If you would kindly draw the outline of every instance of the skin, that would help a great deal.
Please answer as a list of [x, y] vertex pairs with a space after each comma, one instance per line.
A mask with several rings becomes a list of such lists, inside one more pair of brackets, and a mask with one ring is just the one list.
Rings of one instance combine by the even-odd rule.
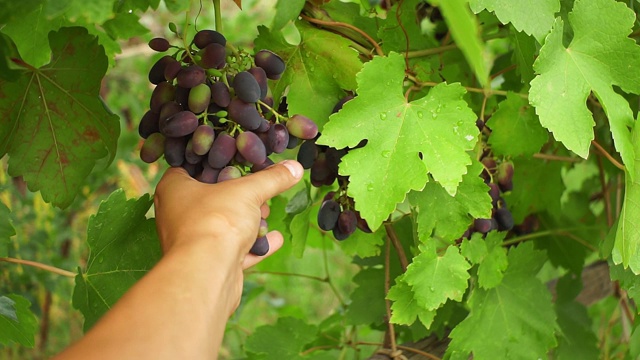
[[269, 211], [266, 201], [296, 184], [302, 177], [303, 169], [298, 162], [287, 160], [255, 174], [213, 185], [199, 183], [180, 168], [169, 168], [158, 184], [154, 198], [158, 233], [164, 255], [155, 267], [126, 293], [83, 338], [53, 359], [215, 359], [221, 344], [227, 320], [239, 304], [243, 285], [243, 270], [259, 262], [280, 248], [283, 242], [282, 235], [274, 230], [268, 234], [270, 249], [266, 256], [258, 257], [248, 253], [258, 233], [260, 218], [267, 218]]

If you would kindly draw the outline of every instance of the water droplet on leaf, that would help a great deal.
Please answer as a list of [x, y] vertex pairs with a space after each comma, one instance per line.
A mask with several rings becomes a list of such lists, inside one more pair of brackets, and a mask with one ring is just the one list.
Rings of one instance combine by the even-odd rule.
[[382, 120], [386, 120], [387, 116], [387, 113], [380, 113], [380, 119]]
[[391, 151], [387, 150], [386, 150], [381, 153], [382, 157], [387, 158], [389, 158], [391, 154]]

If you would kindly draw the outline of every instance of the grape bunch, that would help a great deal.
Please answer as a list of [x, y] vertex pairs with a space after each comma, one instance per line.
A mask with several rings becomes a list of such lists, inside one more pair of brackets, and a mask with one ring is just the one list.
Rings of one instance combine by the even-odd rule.
[[[305, 169], [310, 169], [310, 176], [311, 184], [316, 187], [331, 186], [337, 179], [339, 187], [337, 192], [331, 191], [324, 198], [318, 213], [317, 223], [320, 228], [325, 231], [331, 231], [336, 240], [346, 240], [357, 228], [370, 234], [371, 230], [366, 222], [355, 209], [354, 200], [347, 195], [348, 177], [338, 175], [338, 167], [342, 157], [347, 154], [348, 149], [338, 149], [316, 144], [316, 139], [304, 141], [299, 150], [297, 159]], [[337, 113], [347, 101], [353, 99], [353, 95], [349, 95], [338, 102], [332, 112]], [[366, 142], [362, 141], [356, 148], [364, 146]]]
[[[318, 132], [317, 126], [311, 119], [299, 114], [288, 117], [273, 109], [274, 101], [269, 91], [268, 79], [275, 80], [280, 78], [285, 69], [285, 63], [278, 55], [268, 50], [259, 50], [254, 57], [229, 45], [222, 34], [213, 30], [201, 30], [195, 34], [190, 44], [184, 47], [174, 46], [165, 38], [154, 38], [149, 43], [150, 48], [161, 53], [175, 48], [175, 54], [162, 56], [150, 69], [149, 81], [156, 86], [151, 95], [150, 108], [144, 115], [139, 124], [139, 134], [144, 140], [140, 153], [141, 159], [149, 164], [163, 157], [170, 166], [184, 168], [189, 174], [200, 182], [212, 184], [240, 177], [248, 173], [260, 171], [274, 163], [268, 156], [297, 146], [301, 139], [314, 139]], [[264, 256], [269, 248], [266, 238], [267, 222], [262, 218], [259, 232], [251, 253]]]

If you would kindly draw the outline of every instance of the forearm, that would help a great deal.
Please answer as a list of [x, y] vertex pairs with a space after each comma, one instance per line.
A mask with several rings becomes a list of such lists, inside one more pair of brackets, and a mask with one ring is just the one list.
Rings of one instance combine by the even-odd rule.
[[230, 253], [229, 247], [223, 247], [220, 241], [206, 241], [187, 245], [173, 249], [144, 277], [126, 293], [123, 297], [87, 334], [82, 340], [60, 355], [60, 359], [174, 359], [178, 358], [199, 359], [214, 359], [221, 344], [226, 322], [241, 293], [242, 275], [239, 255]]

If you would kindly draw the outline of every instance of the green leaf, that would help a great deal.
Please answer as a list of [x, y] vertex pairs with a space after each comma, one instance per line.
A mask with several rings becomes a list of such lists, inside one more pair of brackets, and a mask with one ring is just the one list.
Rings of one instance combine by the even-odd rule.
[[363, 148], [353, 149], [341, 160], [339, 174], [350, 176], [349, 195], [355, 199], [356, 207], [372, 229], [377, 229], [410, 190], [421, 190], [426, 184], [429, 173], [453, 196], [471, 161], [467, 151], [473, 148], [477, 140], [478, 130], [475, 124], [476, 116], [462, 99], [465, 91], [459, 84], [441, 84], [430, 90], [427, 96], [408, 103], [404, 97], [403, 85], [404, 73], [404, 59], [400, 54], [392, 53], [387, 57], [377, 57], [366, 64], [358, 75], [358, 96], [345, 104], [342, 110], [332, 116], [330, 122], [326, 124], [318, 143], [337, 148], [354, 147], [365, 138], [369, 141]]
[[16, 20], [17, 19], [24, 19], [24, 15], [25, 16], [35, 8], [40, 6], [47, 0], [26, 0], [22, 1], [4, 0], [0, 0], [0, 7], [3, 10], [0, 14], [0, 24], [6, 24]]
[[[612, 252], [612, 259], [615, 264], [622, 264], [625, 268], [630, 267], [634, 274], [640, 274], [640, 224], [637, 223], [640, 218], [640, 165], [630, 168], [629, 164], [625, 164], [627, 170], [625, 172], [625, 196], [623, 205], [618, 222], [613, 251]], [[640, 161], [640, 128], [636, 125], [632, 133], [635, 156], [636, 163]], [[635, 171], [635, 176], [630, 172]]]
[[353, 281], [357, 286], [350, 296], [351, 302], [347, 308], [345, 315], [347, 323], [351, 325], [358, 325], [379, 324], [383, 322], [386, 313], [384, 279], [384, 270], [377, 268], [368, 268], [362, 270], [353, 277]]
[[355, 75], [362, 67], [356, 51], [349, 48], [350, 42], [342, 37], [333, 33], [315, 28], [303, 22], [295, 22], [301, 37], [300, 43], [296, 45], [288, 44], [280, 31], [271, 31], [265, 27], [259, 27], [259, 35], [255, 42], [255, 49], [270, 49], [282, 57], [286, 63], [286, 69], [280, 80], [276, 81], [272, 90], [274, 99], [279, 99], [288, 89], [287, 100], [289, 115], [302, 114], [314, 120], [320, 128], [324, 125], [337, 102], [345, 96], [344, 90], [354, 90], [356, 86], [354, 79]]
[[308, 183], [305, 183], [305, 188], [297, 192], [288, 202], [285, 208], [285, 212], [288, 214], [295, 215], [300, 213], [309, 208], [311, 204], [311, 200], [309, 196], [310, 189]]
[[[633, 125], [633, 115], [628, 102], [614, 90], [613, 85], [617, 86], [624, 92], [640, 93], [640, 67], [633, 65], [640, 62], [640, 48], [633, 39], [628, 38], [635, 20], [635, 14], [623, 3], [607, 0], [576, 0], [569, 19], [574, 36], [568, 48], [563, 47], [564, 22], [558, 18], [553, 30], [546, 40], [535, 63], [535, 70], [539, 75], [532, 81], [529, 99], [531, 104], [535, 106], [542, 125], [553, 133], [556, 140], [560, 141], [570, 150], [584, 158], [588, 156], [591, 142], [594, 138], [593, 130], [594, 120], [586, 105], [587, 98], [593, 92], [598, 99], [608, 117], [616, 148], [633, 177], [634, 156], [629, 128]], [[593, 26], [606, 23], [606, 27]]]
[[147, 194], [138, 199], [126, 199], [124, 191], [120, 189], [111, 194], [108, 199], [102, 202], [97, 213], [89, 219], [87, 238], [90, 252], [85, 271], [79, 269], [73, 295], [73, 306], [82, 312], [85, 318], [84, 330], [91, 328], [103, 314], [107, 312], [125, 292], [152, 268], [162, 255], [156, 232], [155, 221], [151, 219], [146, 219], [145, 215], [154, 201]]
[[485, 257], [487, 256], [488, 252], [487, 245], [483, 238], [481, 233], [474, 232], [470, 239], [463, 239], [460, 248], [461, 254], [469, 260], [473, 264], [480, 264]]
[[500, 284], [504, 276], [504, 272], [508, 266], [508, 262], [506, 250], [503, 248], [502, 243], [506, 234], [505, 232], [500, 232], [492, 231], [487, 236], [485, 240], [488, 252], [479, 265], [478, 270], [478, 282], [481, 287], [487, 289], [493, 288]]
[[311, 212], [311, 208], [307, 208], [306, 210], [293, 216], [289, 228], [291, 234], [292, 242], [293, 252], [296, 257], [301, 258], [303, 255], [306, 245], [308, 234], [310, 230], [310, 221], [309, 216]]
[[423, 3], [423, 0], [406, 0], [397, 3], [388, 11], [386, 19], [382, 22], [378, 19], [380, 23], [378, 34], [382, 42], [382, 48], [385, 53], [406, 51], [407, 47], [411, 50], [420, 50], [439, 46], [438, 42], [425, 36], [422, 31], [418, 17], [418, 13], [414, 10]]
[[421, 192], [411, 192], [408, 197], [412, 205], [417, 209], [418, 235], [423, 242], [428, 241], [435, 231], [435, 235], [446, 240], [453, 240], [459, 238], [469, 226], [473, 218], [490, 218], [492, 207], [491, 199], [488, 193], [489, 189], [479, 175], [483, 168], [479, 162], [474, 162], [469, 168], [468, 173], [464, 175], [455, 196], [451, 196], [443, 187], [433, 182], [428, 183]]
[[133, 37], [143, 35], [150, 31], [139, 23], [140, 18], [135, 13], [118, 13], [115, 17], [104, 22], [102, 26], [109, 36], [114, 39], [129, 39]]
[[640, 277], [633, 273], [630, 269], [626, 269], [620, 264], [616, 265], [614, 264], [610, 264], [609, 272], [612, 281], [618, 281], [621, 287], [626, 291], [628, 296], [636, 302], [640, 301]]
[[536, 48], [536, 43], [535, 39], [521, 32], [513, 31], [510, 37], [514, 46], [513, 57], [513, 61], [517, 66], [516, 70], [521, 76], [521, 82], [528, 85], [534, 77], [533, 66], [537, 49]]
[[411, 287], [414, 292], [417, 305], [424, 309], [431, 310], [436, 310], [441, 306], [449, 299], [460, 301], [468, 286], [470, 264], [466, 260], [459, 252], [458, 248], [454, 246], [449, 246], [443, 256], [438, 256], [434, 248], [424, 246], [421, 253], [413, 259], [413, 261], [408, 267], [402, 279]]
[[168, 10], [173, 13], [176, 14], [183, 12], [188, 10], [190, 5], [190, 1], [180, 0], [164, 0], [164, 2]]
[[340, 242], [340, 246], [344, 253], [350, 256], [357, 256], [361, 258], [365, 258], [379, 255], [386, 236], [385, 230], [381, 227], [378, 231], [371, 233], [366, 233], [357, 229], [347, 240]]
[[517, 156], [521, 155], [530, 156], [539, 151], [542, 146], [548, 141], [549, 136], [546, 130], [542, 128], [533, 108], [528, 104], [527, 100], [509, 91], [506, 100], [500, 102], [498, 109], [487, 122], [487, 126], [492, 129], [488, 142], [494, 154], [500, 156]]
[[31, 306], [30, 302], [22, 296], [11, 294], [7, 296], [0, 296], [0, 344], [7, 345], [11, 343], [15, 343], [32, 348], [35, 344], [34, 337], [38, 330], [38, 323], [36, 317], [30, 310]]
[[69, 1], [69, 4], [64, 15], [73, 20], [80, 19], [84, 20], [88, 24], [100, 24], [107, 20], [112, 14], [114, 0], [93, 0], [89, 2], [78, 0]]
[[19, 78], [21, 74], [19, 70], [15, 69], [10, 59], [13, 58], [20, 58], [14, 45], [9, 37], [1, 32], [0, 33], [0, 80], [15, 81]]
[[511, 247], [508, 256], [509, 266], [500, 285], [491, 289], [475, 288], [471, 294], [468, 303], [470, 310], [469, 316], [451, 331], [450, 338], [452, 339], [447, 352], [465, 358], [472, 353], [475, 360], [492, 359], [531, 359], [546, 358], [548, 350], [556, 345], [554, 333], [557, 326], [551, 295], [545, 285], [535, 277], [546, 260], [544, 253], [533, 249], [533, 244], [526, 243], [517, 247]]
[[480, 84], [483, 85], [488, 81], [489, 70], [490, 66], [488, 67], [489, 55], [486, 51], [479, 32], [480, 28], [475, 17], [470, 11], [466, 0], [430, 0], [429, 2], [439, 7], [447, 24], [453, 38], [473, 70]]
[[246, 351], [259, 357], [250, 356], [251, 359], [290, 359], [292, 360], [303, 359], [301, 352], [307, 344], [315, 340], [318, 329], [317, 327], [306, 323], [302, 320], [290, 317], [279, 318], [275, 325], [265, 325], [258, 328], [247, 338], [244, 346]]
[[286, 24], [293, 20], [297, 19], [305, 4], [305, 0], [279, 0], [276, 4], [276, 13], [274, 17], [272, 26], [271, 27], [271, 31], [278, 31], [282, 29]]
[[0, 113], [7, 125], [0, 128], [0, 156], [9, 153], [9, 175], [14, 176], [23, 176], [32, 191], [41, 190], [43, 199], [59, 207], [66, 207], [71, 203], [84, 181], [98, 161], [109, 163], [115, 155], [119, 130], [118, 117], [108, 111], [99, 98], [100, 85], [107, 68], [107, 61], [102, 46], [98, 45], [95, 37], [88, 35], [84, 28], [63, 28], [49, 35], [53, 56], [52, 63], [36, 70], [27, 66], [20, 80], [16, 82], [0, 82]]
[[403, 325], [410, 325], [414, 323], [417, 317], [425, 327], [429, 328], [435, 317], [436, 311], [432, 309], [427, 309], [421, 306], [415, 299], [415, 294], [410, 285], [407, 284], [404, 280], [404, 275], [396, 280], [396, 284], [392, 287], [390, 289], [387, 296], [388, 299], [394, 301], [391, 307], [392, 315], [390, 321], [393, 323]]
[[512, 23], [517, 30], [532, 35], [542, 44], [545, 37], [551, 29], [555, 19], [555, 15], [560, 9], [560, 0], [519, 1], [517, 6], [510, 0], [469, 0], [470, 7], [476, 14], [484, 10], [494, 12], [497, 18], [504, 24]]
[[8, 255], [7, 247], [10, 243], [10, 238], [16, 234], [14, 227], [13, 227], [10, 215], [11, 215], [11, 210], [0, 200], [0, 257], [4, 257]]

